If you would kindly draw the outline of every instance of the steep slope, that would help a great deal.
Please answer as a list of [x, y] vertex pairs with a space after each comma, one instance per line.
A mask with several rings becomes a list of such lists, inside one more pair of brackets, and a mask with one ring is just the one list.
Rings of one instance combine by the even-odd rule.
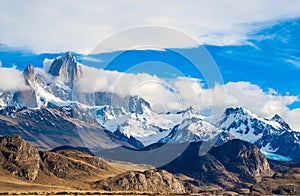
[[17, 111], [13, 110], [12, 112], [8, 111], [4, 113], [0, 113], [0, 135], [20, 135], [27, 141], [34, 143], [37, 147], [49, 150], [59, 146], [66, 145], [78, 147], [87, 147], [91, 150], [96, 150], [100, 148], [114, 148], [120, 146], [134, 147], [126, 141], [124, 141], [118, 136], [106, 130], [87, 115], [84, 120], [78, 120], [73, 118], [73, 115], [77, 112], [75, 108], [64, 107], [62, 108], [46, 108], [34, 109], [24, 108]]
[[[280, 159], [296, 158], [300, 158], [300, 132], [296, 132], [292, 130], [289, 126], [280, 116], [276, 115], [271, 119], [265, 119], [258, 116], [243, 108], [228, 108], [224, 113], [221, 119], [217, 122], [216, 126], [220, 127], [221, 129], [226, 130], [236, 138], [256, 144], [260, 148], [264, 154], [270, 158]], [[278, 156], [275, 155], [282, 155]]]
[[68, 86], [72, 89], [74, 84], [74, 81], [79, 79], [81, 77], [82, 73], [82, 69], [80, 65], [77, 62], [75, 58], [72, 53], [68, 52], [62, 57], [59, 57], [54, 60], [50, 67], [48, 71], [51, 75], [60, 77], [61, 81], [62, 81]]
[[16, 182], [20, 181], [30, 181], [34, 183], [48, 185], [54, 185], [87, 188], [89, 187], [89, 182], [99, 179], [119, 174], [124, 171], [111, 166], [105, 161], [100, 158], [79, 151], [69, 150], [64, 150], [56, 152], [39, 151], [35, 147], [28, 143], [18, 136], [8, 136], [0, 138], [0, 172], [1, 176], [9, 176], [14, 178]]
[[225, 168], [229, 171], [237, 174], [243, 181], [254, 182], [259, 181], [255, 178], [260, 178], [263, 176], [267, 176], [271, 174], [270, 166], [267, 160], [255, 145], [250, 144], [250, 143], [238, 140], [232, 140], [219, 147], [213, 148], [208, 152], [212, 155], [223, 164]]
[[[173, 175], [165, 171], [147, 170], [142, 172], [132, 171], [126, 171], [113, 167], [101, 158], [75, 150], [59, 150], [55, 152], [39, 151], [30, 144], [26, 142], [19, 136], [8, 136], [0, 138], [0, 177], [7, 178], [8, 182], [4, 183], [0, 178], [0, 193], [4, 190], [10, 190], [13, 186], [15, 190], [23, 190], [28, 188], [27, 182], [32, 182], [32, 192], [36, 187], [39, 190], [51, 190], [54, 195], [56, 189], [60, 190], [64, 188], [67, 191], [80, 191], [84, 190], [89, 191], [101, 191], [105, 190], [116, 191], [127, 191], [155, 193], [185, 193], [193, 191], [192, 185], [184, 182], [180, 180]], [[8, 186], [3, 189], [2, 185]]]
[[159, 141], [161, 143], [176, 143], [193, 142], [208, 141], [216, 143], [220, 145], [233, 138], [228, 133], [227, 136], [223, 130], [218, 128], [210, 123], [205, 121], [200, 118], [194, 117], [183, 120], [180, 124], [179, 124], [174, 127], [173, 128], [169, 134], [169, 135]]
[[202, 182], [216, 184], [222, 186], [224, 189], [237, 191], [241, 188], [249, 188], [249, 183], [255, 183], [260, 180], [259, 178], [270, 174], [271, 170], [267, 161], [258, 148], [251, 144], [240, 140], [232, 140], [227, 143], [218, 147], [213, 147], [206, 155], [199, 155], [201, 145], [204, 145], [203, 142], [191, 143], [189, 147], [174, 160], [161, 168], [173, 173], [181, 173], [201, 181]]
[[40, 164], [41, 160], [39, 155], [38, 150], [28, 143], [25, 142], [21, 137], [17, 136], [11, 137], [0, 137], [0, 164], [2, 168], [12, 174], [22, 178], [26, 180], [31, 181], [35, 180], [37, 176], [40, 169]]
[[[95, 119], [103, 126], [107, 129], [113, 132], [117, 131], [129, 138], [133, 137], [142, 142], [144, 146], [150, 145], [157, 142], [161, 139], [169, 135], [172, 128], [177, 125], [181, 123], [186, 119], [193, 118], [193, 117], [198, 118], [202, 117], [194, 111], [191, 107], [179, 112], [175, 113], [159, 114], [151, 110], [149, 103], [142, 99], [137, 97], [126, 98], [133, 101], [127, 106], [132, 109], [128, 110], [124, 107], [118, 107], [115, 105], [110, 105], [99, 107], [93, 107], [88, 110], [90, 115]], [[134, 106], [130, 105], [134, 103]]]

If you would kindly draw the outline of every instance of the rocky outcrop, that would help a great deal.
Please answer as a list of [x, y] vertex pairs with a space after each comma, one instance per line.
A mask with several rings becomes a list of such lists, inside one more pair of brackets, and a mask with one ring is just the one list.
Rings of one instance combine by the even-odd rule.
[[49, 174], [50, 173], [55, 175], [56, 177], [64, 179], [75, 180], [92, 177], [94, 176], [109, 175], [117, 174], [120, 171], [112, 167], [100, 158], [93, 156], [74, 150], [61, 150], [63, 151], [52, 152], [44, 151], [40, 151], [41, 162], [42, 166], [44, 172]]
[[23, 140], [20, 136], [13, 136], [9, 137], [0, 137], [0, 164], [2, 168], [8, 171], [12, 174], [27, 180], [31, 181], [35, 180], [38, 174], [40, 167], [40, 162], [41, 160], [37, 149], [28, 143]]
[[204, 155], [199, 154], [201, 151], [201, 145], [205, 145], [203, 142], [191, 143], [185, 151], [174, 160], [161, 168], [173, 173], [181, 173], [198, 180], [203, 181], [201, 182], [216, 184], [222, 186], [224, 189], [235, 190], [239, 187], [248, 187], [247, 183], [256, 183], [262, 177], [270, 174], [271, 170], [268, 161], [262, 154], [257, 147], [252, 144], [239, 140], [232, 140], [219, 147], [213, 147], [209, 152]]
[[113, 167], [100, 158], [75, 150], [60, 150], [56, 152], [40, 151], [30, 144], [26, 142], [19, 136], [7, 136], [3, 137], [0, 137], [0, 175], [6, 175], [1, 172], [4, 170], [8, 175], [15, 176], [27, 181], [33, 181], [37, 182], [38, 175], [43, 175], [45, 179], [54, 176], [60, 179], [67, 180], [79, 180], [83, 181], [90, 178], [102, 178], [103, 176], [119, 174], [122, 170]]
[[[77, 185], [75, 187], [81, 187], [80, 183], [84, 183], [83, 187], [90, 186], [95, 190], [116, 190], [125, 191], [129, 190], [134, 191], [164, 193], [183, 193], [192, 192], [193, 186], [178, 179], [174, 175], [163, 170], [147, 170], [143, 172], [125, 172], [121, 169], [113, 167], [101, 158], [82, 152], [75, 150], [59, 150], [55, 152], [39, 151], [31, 145], [18, 136], [6, 136], [0, 138], [0, 174], [12, 177], [22, 178], [25, 181], [34, 181], [34, 183], [51, 184], [56, 182], [65, 185], [69, 183]], [[2, 173], [4, 169], [7, 173]], [[102, 179], [102, 180], [95, 181], [96, 179]]]
[[98, 181], [94, 183], [94, 188], [99, 188], [110, 191], [137, 191], [143, 192], [166, 193], [178, 193], [178, 194], [187, 192], [186, 190], [185, 183], [178, 179], [173, 175], [164, 170], [148, 170], [144, 172], [127, 172], [114, 177]]
[[239, 140], [231, 140], [223, 145], [223, 146], [211, 149], [209, 153], [215, 157], [224, 165], [227, 170], [236, 174], [244, 181], [249, 182], [256, 182], [258, 178], [269, 175], [271, 172], [270, 166], [267, 160], [260, 151], [257, 146], [251, 144], [247, 142]]
[[25, 90], [15, 92], [13, 95], [13, 102], [14, 102], [23, 106], [28, 107], [37, 107], [37, 98], [36, 93], [32, 87], [34, 85], [35, 81], [35, 74], [33, 66], [30, 64], [24, 69], [23, 74], [25, 81], [25, 82], [28, 87], [28, 89], [23, 89]]
[[35, 76], [34, 68], [32, 64], [29, 64], [24, 70], [23, 74], [27, 85], [29, 85], [29, 81], [32, 82], [34, 82]]

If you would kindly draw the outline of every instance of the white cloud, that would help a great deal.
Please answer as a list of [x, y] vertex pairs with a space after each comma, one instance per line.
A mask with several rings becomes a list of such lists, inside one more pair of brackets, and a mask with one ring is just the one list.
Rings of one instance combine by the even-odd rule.
[[[25, 46], [37, 52], [69, 51], [86, 52], [90, 50], [105, 39], [115, 33], [129, 28], [150, 25], [154, 25], [173, 28], [186, 33], [194, 37], [201, 43], [208, 43], [221, 45], [232, 44], [241, 44], [247, 37], [247, 33], [253, 29], [252, 23], [262, 23], [268, 21], [272, 21], [284, 18], [300, 17], [300, 1], [296, 0], [290, 0], [289, 2], [278, 0], [258, 0], [248, 1], [232, 0], [228, 1], [208, 0], [199, 1], [197, 0], [192, 0], [188, 2], [176, 0], [161, 1], [157, 0], [148, 1], [130, 0], [122, 1], [124, 0], [103, 1], [93, 0], [89, 1], [81, 0], [74, 1], [68, 0], [39, 1], [35, 0], [21, 1], [13, 0], [1, 0], [0, 15], [0, 25], [1, 33], [0, 42], [13, 46]], [[144, 39], [150, 39], [151, 37], [144, 37]]]
[[263, 117], [270, 118], [276, 114], [281, 115], [295, 129], [300, 130], [300, 124], [298, 120], [300, 116], [300, 110], [290, 110], [287, 106], [299, 100], [298, 96], [280, 95], [273, 89], [265, 91], [257, 85], [246, 82], [232, 82], [222, 85], [217, 85], [211, 89], [205, 89], [202, 84], [202, 80], [191, 78], [179, 77], [171, 79], [163, 79], [147, 74], [139, 74], [123, 73], [115, 71], [100, 70], [93, 68], [83, 66], [83, 78], [78, 81], [77, 86], [80, 91], [88, 92], [103, 91], [116, 93], [123, 97], [127, 95], [135, 95], [143, 97], [153, 105], [159, 105], [163, 111], [178, 111], [186, 108], [192, 106], [202, 114], [208, 111], [213, 111], [212, 115], [222, 114], [227, 107], [244, 107]]
[[24, 90], [28, 89], [28, 86], [26, 86], [24, 78], [22, 72], [21, 72], [14, 67], [12, 68], [4, 68], [0, 67], [0, 91], [19, 90]]
[[48, 72], [50, 68], [52, 63], [55, 59], [51, 59], [45, 58], [43, 62], [43, 68], [45, 72]]
[[300, 131], [300, 121], [299, 123], [300, 115], [300, 109], [298, 108], [299, 109], [288, 110], [284, 112], [283, 111], [282, 117], [288, 122], [292, 129], [299, 131]]

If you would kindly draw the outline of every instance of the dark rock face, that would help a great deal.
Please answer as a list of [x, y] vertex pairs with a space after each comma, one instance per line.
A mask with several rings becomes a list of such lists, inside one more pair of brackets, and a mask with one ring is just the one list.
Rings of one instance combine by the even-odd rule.
[[35, 74], [34, 69], [32, 64], [29, 64], [24, 70], [23, 74], [27, 85], [29, 85], [29, 81], [32, 82], [34, 82], [35, 76]]
[[281, 126], [288, 130], [291, 130], [290, 126], [277, 114], [275, 114], [274, 117], [273, 116], [271, 120], [277, 121]]
[[233, 140], [219, 147], [213, 147], [208, 153], [203, 156], [199, 155], [200, 147], [202, 144], [201, 142], [195, 143], [191, 143], [189, 147], [180, 155], [174, 160], [161, 168], [173, 173], [181, 173], [203, 182], [217, 184], [226, 189], [235, 190], [239, 187], [247, 187], [247, 183], [255, 183], [257, 178], [266, 175], [271, 171], [267, 159], [262, 154], [257, 147], [249, 143], [239, 140]]
[[126, 190], [143, 191], [159, 193], [161, 192], [168, 193], [186, 193], [186, 189], [184, 183], [176, 178], [171, 174], [163, 170], [150, 170], [143, 172], [127, 172], [123, 174], [113, 177], [95, 182], [94, 185], [95, 188], [99, 188], [110, 191]]
[[28, 89], [22, 91], [18, 91], [13, 94], [13, 98], [12, 99], [14, 103], [20, 104], [25, 107], [37, 107], [37, 102], [36, 93], [31, 87], [35, 82], [35, 77], [34, 67], [30, 64], [24, 69], [23, 74], [26, 84], [28, 87]]
[[75, 150], [58, 150], [57, 152], [39, 151], [33, 146], [25, 141], [19, 136], [6, 136], [4, 137], [0, 137], [0, 168], [8, 172], [8, 175], [19, 177], [27, 181], [32, 181], [36, 180], [39, 174], [43, 174], [45, 177], [53, 175], [60, 179], [75, 180], [110, 174], [111, 175], [121, 172], [118, 169], [114, 168], [100, 158]]
[[131, 136], [129, 138], [126, 136], [121, 132], [120, 131], [118, 128], [114, 133], [117, 137], [126, 142], [127, 142], [138, 149], [140, 149], [144, 147], [144, 145], [138, 140]]
[[81, 77], [82, 73], [81, 67], [77, 62], [74, 56], [69, 52], [67, 52], [64, 56], [56, 59], [52, 63], [48, 72], [49, 73], [54, 76], [61, 76], [64, 80], [64, 81], [72, 90], [73, 86], [73, 82], [76, 80]]
[[150, 104], [147, 102], [142, 98], [141, 98], [134, 96], [129, 96], [131, 97], [127, 97], [128, 101], [128, 108], [129, 112], [133, 113], [142, 114], [144, 113], [144, 107], [149, 108], [150, 108]]
[[32, 181], [37, 177], [40, 167], [40, 158], [38, 150], [18, 136], [13, 136], [9, 137], [0, 137], [0, 165], [6, 170], [15, 175], [27, 180]]
[[[84, 138], [90, 144], [95, 144], [96, 147], [112, 147], [125, 146], [132, 147], [132, 145], [122, 140], [115, 134], [106, 130], [92, 119], [87, 116], [83, 116], [84, 119], [77, 121], [72, 118], [77, 111], [71, 108], [66, 107], [62, 108], [46, 108], [34, 109], [24, 108], [18, 111], [2, 115], [0, 114], [0, 135], [21, 135], [26, 141], [30, 141], [40, 148], [50, 150], [56, 147], [64, 145], [75, 146], [86, 146], [80, 137], [87, 136], [91, 138]], [[93, 148], [94, 146], [88, 146]]]
[[218, 160], [223, 164], [228, 171], [238, 174], [244, 181], [252, 182], [256, 182], [256, 177], [260, 177], [268, 175], [271, 171], [270, 166], [267, 160], [256, 146], [244, 141], [238, 140], [231, 140], [223, 145], [223, 146], [211, 149], [209, 153], [213, 155]]

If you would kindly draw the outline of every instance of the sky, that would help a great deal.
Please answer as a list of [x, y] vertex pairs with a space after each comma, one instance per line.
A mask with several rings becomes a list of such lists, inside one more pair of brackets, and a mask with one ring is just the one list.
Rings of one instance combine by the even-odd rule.
[[[226, 107], [242, 106], [264, 117], [270, 118], [277, 112], [295, 129], [300, 130], [299, 78], [300, 70], [299, 33], [300, 1], [263, 0], [243, 1], [239, 0], [221, 1], [214, 0], [166, 1], [115, 0], [109, 1], [75, 0], [32, 1], [0, 0], [0, 76], [0, 90], [18, 90], [26, 88], [21, 77], [21, 71], [27, 63], [33, 62], [43, 72], [43, 67], [47, 62], [46, 58], [53, 58], [67, 51], [75, 52], [79, 61], [97, 68], [86, 68], [86, 76], [78, 84], [78, 88], [91, 91], [95, 90], [116, 91], [121, 95], [132, 94], [147, 97], [153, 105], [159, 103], [167, 110], [178, 110], [191, 105], [204, 112], [209, 107], [219, 112]], [[208, 85], [209, 77], [205, 78], [206, 74], [188, 66], [188, 62], [174, 56], [171, 51], [186, 55], [194, 54], [195, 59], [203, 44], [208, 52], [205, 57], [210, 64], [218, 69], [214, 71], [218, 85]], [[108, 69], [103, 76], [101, 85], [96, 84], [103, 69]], [[129, 49], [131, 51], [117, 53]]]
[[83, 53], [89, 51], [105, 39], [120, 31], [136, 27], [151, 25], [172, 28], [186, 33], [201, 43], [217, 45], [240, 44], [247, 38], [247, 34], [255, 28], [252, 24], [257, 24], [279, 20], [283, 18], [299, 17], [300, 13], [300, 2], [296, 0], [283, 1], [281, 0], [255, 0], [251, 1], [231, 0], [227, 1], [209, 0], [191, 0], [188, 2], [176, 0], [167, 0], [163, 1], [155, 0], [148, 1], [132, 0], [114, 0], [110, 1], [88, 0], [55, 0], [51, 1], [41, 0], [29, 0], [25, 1], [11, 0], [1, 0], [0, 13], [0, 42], [12, 46], [21, 46], [32, 50], [35, 52], [52, 52], [71, 51]]

